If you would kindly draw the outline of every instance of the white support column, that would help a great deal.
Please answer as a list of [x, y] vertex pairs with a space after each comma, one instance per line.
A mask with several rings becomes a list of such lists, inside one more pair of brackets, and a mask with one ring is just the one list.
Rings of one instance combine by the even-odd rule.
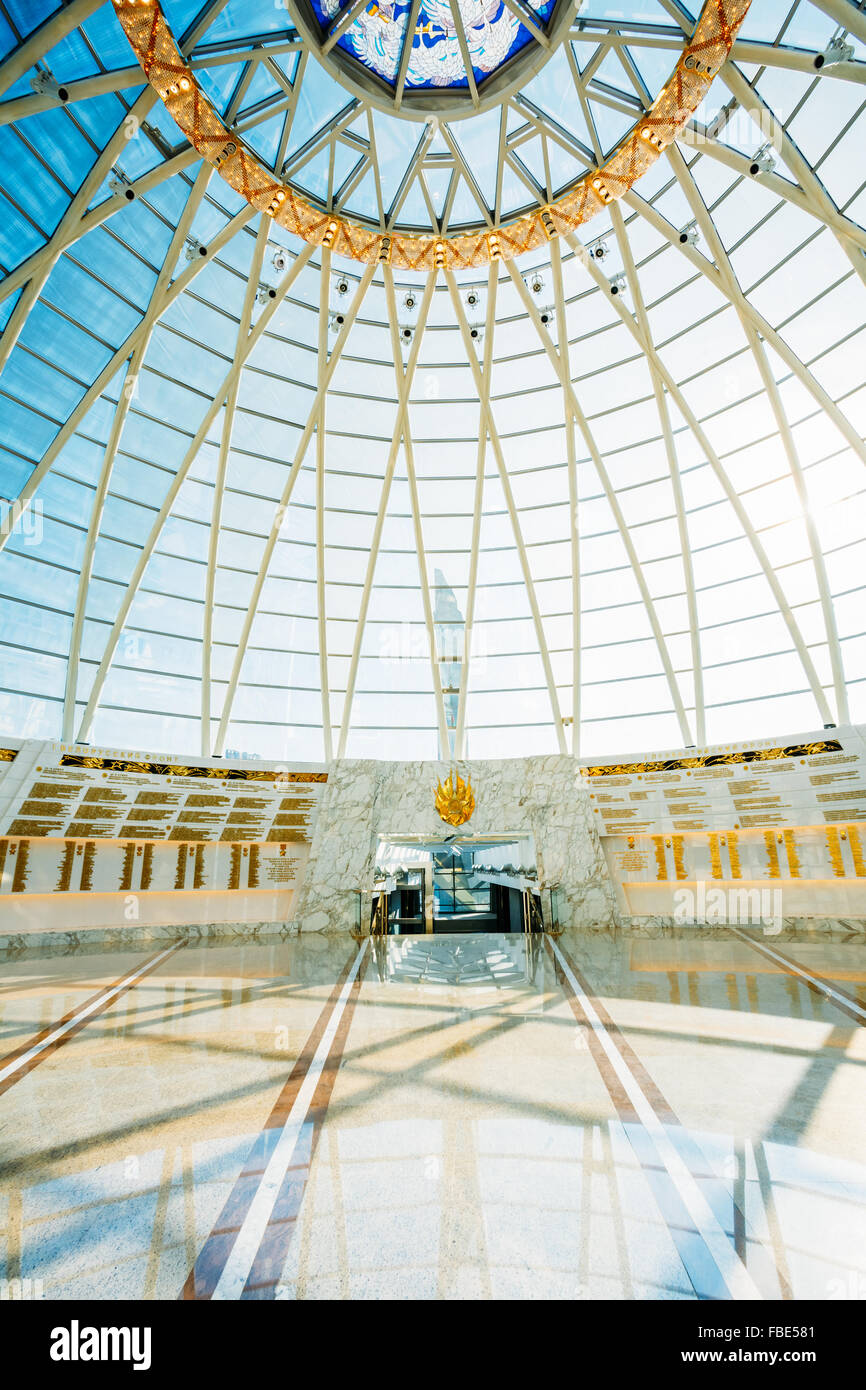
[[[206, 257], [196, 259], [159, 295], [154, 292], [143, 319], [117, 350], [78, 403], [45, 452], [24, 485], [15, 502], [24, 514], [30, 506], [39, 487], [67, 443], [78, 429], [121, 365], [126, 361], [142, 339], [198, 274], [247, 221], [256, 215], [255, 209], [244, 207], [209, 245]], [[0, 530], [0, 553], [10, 538], [9, 530]]]
[[[771, 590], [775, 602], [786, 624], [814, 697], [823, 722], [829, 722], [831, 717], [828, 704], [806, 645], [774, 570], [770, 564], [763, 546], [740, 498], [710, 441], [676, 382], [651, 343], [644, 340], [633, 318], [617, 296], [616, 310], [639, 346], [650, 359], [714, 473], [733, 509]], [[608, 290], [606, 278], [590, 259], [576, 237], [569, 233], [565, 238], [582, 260], [600, 288]]]
[[[404, 417], [403, 444], [413, 521], [413, 528], [419, 568], [419, 576], [430, 657], [435, 706], [441, 747], [447, 756], [448, 750], [448, 737], [441, 680], [441, 668], [436, 646], [432, 607], [428, 577], [412, 441], [411, 424], [408, 406], [409, 394], [407, 390]], [[402, 380], [405, 376], [400, 349], [398, 316], [392, 271], [390, 266], [385, 266], [385, 281], [392, 349], [398, 393], [402, 391]], [[435, 279], [435, 272], [431, 272], [428, 281], [431, 297]]]
[[742, 294], [728, 256], [682, 154], [677, 150], [672, 160], [680, 185], [683, 189], [717, 266], [731, 294], [774, 415], [801, 507], [820, 599], [832, 670], [837, 711], [837, 722], [846, 723], [848, 719], [848, 704], [838, 632], [821, 542], [813, 516], [805, 480], [791, 428], [784, 409], [780, 392], [763, 344], [753, 325], [743, 313], [737, 300]]
[[[570, 540], [572, 575], [572, 725], [571, 756], [580, 757], [581, 658], [581, 600], [577, 462], [576, 457], [575, 420], [563, 387], [563, 406], [566, 436], [569, 496]], [[553, 278], [559, 349], [565, 375], [571, 381], [569, 341], [559, 238], [554, 238], [550, 245], [551, 270]]]
[[333, 754], [328, 665], [325, 568], [325, 444], [328, 350], [327, 343], [331, 256], [330, 250], [324, 248], [320, 278], [320, 305], [319, 310], [317, 399], [319, 404], [315, 427], [316, 433], [316, 580], [320, 686], [325, 761], [331, 763]]
[[71, 0], [68, 4], [54, 13], [5, 58], [0, 67], [0, 95], [7, 90], [48, 52], [99, 8], [103, 0]]
[[[533, 579], [499, 435], [488, 399], [484, 413], [487, 430], [496, 460], [535, 629], [550, 700], [552, 720], [560, 753], [567, 754], [567, 748], [556, 686]], [[456, 282], [451, 271], [446, 270], [445, 275], [478, 395], [481, 402], [484, 390], [481, 372]]]
[[[33, 273], [10, 317], [0, 339], [0, 372], [2, 372], [29, 313], [43, 288], [70, 235], [70, 231], [80, 220], [93, 196], [107, 175], [126, 139], [125, 127], [122, 123], [112, 136], [70, 203], [57, 228], [40, 254], [41, 258], [39, 269]], [[130, 111], [131, 116], [143, 117], [156, 101], [156, 93], [148, 88], [136, 101]]]
[[83, 715], [77, 738], [79, 742], [87, 739], [121, 632], [149, 561], [184, 481], [203, 444], [212, 425], [244, 363], [299, 274], [309, 260], [314, 248], [311, 243], [305, 243], [277, 290], [276, 298], [267, 305], [209, 406], [170, 486], [126, 589], [116, 618], [106, 643], [102, 660], [96, 674], [88, 703]]
[[[221, 435], [208, 542], [208, 556], [202, 645], [201, 722], [200, 738], [202, 756], [211, 756], [211, 705], [214, 598], [226, 477], [240, 383], [240, 373], [233, 382], [226, 399]], [[269, 219], [262, 213], [252, 258], [235, 347], [235, 358], [239, 355], [249, 333], [270, 229]]]
[[[66, 674], [62, 729], [62, 740], [69, 741], [73, 738], [81, 643], [95, 552], [115, 460], [140, 371], [144, 363], [155, 323], [145, 317], [144, 330], [131, 356], [123, 385], [116, 407], [99, 480], [94, 498], [79, 578]], [[152, 295], [152, 301], [159, 301], [170, 279], [171, 272], [196, 212], [204, 195], [211, 172], [210, 166], [204, 165], [190, 193], [166, 255]]]
[[[704, 747], [706, 740], [703, 677], [699, 624], [691, 548], [676, 446], [664, 386], [652, 358], [648, 354], [647, 362], [652, 382], [671, 480], [683, 566], [688, 611], [695, 707], [696, 743]], [[635, 308], [635, 317], [646, 344], [652, 344], [652, 336], [639, 279], [620, 207], [615, 203], [611, 209], [612, 221]]]
[[[242, 629], [223, 706], [214, 753], [222, 753], [231, 715], [231, 711], [252, 627], [273, 554], [298, 475], [310, 441], [321, 403], [340, 358], [347, 339], [375, 270], [372, 264], [366, 267], [325, 371], [322, 392], [317, 392], [283, 490], [265, 546]], [[315, 249], [308, 243], [308, 251]]]
[[409, 397], [425, 329], [436, 278], [434, 273], [428, 277], [406, 368], [398, 382], [398, 409], [390, 449], [384, 472], [382, 489], [368, 558], [347, 682], [337, 754], [338, 758], [344, 757], [350, 724], [357, 674], [367, 615], [383, 527], [397, 458], [406, 427]]
[[465, 725], [468, 702], [468, 687], [474, 646], [475, 612], [481, 521], [488, 434], [487, 424], [491, 383], [494, 338], [496, 325], [496, 305], [498, 285], [498, 271], [496, 262], [491, 262], [488, 269], [488, 288], [483, 360], [481, 370], [481, 387], [479, 395], [479, 418], [475, 484], [473, 506], [473, 518], [465, 625], [464, 657], [462, 667], [455, 748], [457, 759], [466, 759]]
[[507, 267], [563, 388], [567, 401], [582, 434], [604, 491], [637, 583], [661, 661], [684, 744], [690, 745], [693, 741], [683, 702], [661, 626], [637, 552], [601, 454], [579, 402], [571, 379], [565, 372], [561, 358], [540, 318], [538, 311], [521, 277], [509, 261]]

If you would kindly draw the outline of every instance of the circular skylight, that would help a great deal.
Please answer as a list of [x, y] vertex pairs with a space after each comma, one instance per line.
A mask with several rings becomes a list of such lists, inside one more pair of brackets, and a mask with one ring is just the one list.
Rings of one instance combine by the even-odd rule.
[[294, 21], [321, 62], [351, 89], [373, 101], [379, 108], [414, 117], [447, 116], [452, 119], [470, 115], [499, 101], [547, 60], [565, 33], [575, 10], [572, 0], [397, 0], [286, 0]]

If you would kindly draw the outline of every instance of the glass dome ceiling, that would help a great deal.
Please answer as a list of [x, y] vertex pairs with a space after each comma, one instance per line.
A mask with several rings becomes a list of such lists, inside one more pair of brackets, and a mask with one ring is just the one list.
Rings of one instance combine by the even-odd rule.
[[[188, 143], [143, 75], [110, 3], [0, 0], [0, 512], [0, 732], [184, 753], [237, 751], [267, 758], [487, 756], [566, 751], [588, 756], [768, 736], [866, 717], [865, 280], [866, 16], [848, 0], [755, 0], [703, 105], [648, 174], [586, 226], [518, 259], [475, 271], [421, 274], [345, 260], [296, 238], [248, 205]], [[448, 236], [463, 226], [493, 227], [551, 200], [610, 153], [662, 90], [698, 16], [673, 0], [584, 4], [542, 63], [485, 107], [482, 81], [429, 120], [343, 77], [287, 9], [262, 0], [168, 0], [163, 10], [196, 76], [225, 123], [316, 205], [383, 231], [405, 227]]]

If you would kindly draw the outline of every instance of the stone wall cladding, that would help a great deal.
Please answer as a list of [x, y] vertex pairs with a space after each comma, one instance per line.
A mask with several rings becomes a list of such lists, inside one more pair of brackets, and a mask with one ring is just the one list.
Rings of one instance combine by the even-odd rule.
[[[378, 835], [419, 835], [444, 838], [455, 832], [441, 821], [432, 802], [436, 781], [448, 775], [449, 764], [436, 762], [381, 762], [369, 760], [340, 760], [331, 765], [326, 793], [321, 803], [305, 877], [295, 909], [295, 919], [301, 931], [347, 932], [357, 924], [357, 889], [371, 886]], [[459, 763], [461, 775], [470, 773], [477, 806], [466, 833], [531, 833], [535, 840], [539, 881], [542, 887], [558, 886], [561, 924], [596, 931], [614, 930], [618, 919], [616, 900], [595, 826], [590, 802], [578, 765], [569, 756], [558, 756]], [[548, 900], [543, 894], [544, 912], [548, 913]]]

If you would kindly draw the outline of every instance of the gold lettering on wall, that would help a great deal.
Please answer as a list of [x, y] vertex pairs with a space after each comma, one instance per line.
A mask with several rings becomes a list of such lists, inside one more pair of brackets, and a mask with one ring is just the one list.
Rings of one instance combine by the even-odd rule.
[[667, 880], [668, 876], [665, 850], [664, 837], [660, 836], [652, 836], [652, 842], [654, 846], [657, 869], [656, 881], [663, 881]]
[[786, 852], [788, 860], [790, 876], [793, 878], [800, 878], [800, 863], [794, 838], [793, 831], [785, 829], [783, 833]]
[[205, 887], [205, 872], [204, 845], [200, 843], [196, 845], [195, 854], [193, 886], [196, 889], [201, 889]]
[[141, 889], [144, 891], [149, 890], [152, 879], [153, 869], [153, 845], [149, 843], [144, 846], [141, 881]]
[[735, 832], [729, 832], [727, 836], [728, 855], [730, 863], [732, 878], [737, 879], [742, 877], [739, 853], [739, 846], [738, 837]]
[[187, 856], [187, 849], [185, 843], [178, 846], [174, 886], [176, 890], [182, 890], [185, 885]]
[[780, 878], [780, 870], [776, 837], [772, 831], [764, 831], [764, 840], [768, 858], [769, 876], [772, 880]]
[[56, 891], [61, 892], [69, 891], [75, 854], [75, 841], [65, 841], [64, 850]]
[[718, 834], [709, 834], [709, 845], [711, 868], [711, 872], [713, 879], [722, 879], [722, 872], [720, 846], [720, 838]]
[[26, 886], [28, 875], [28, 866], [30, 845], [28, 840], [24, 839], [18, 842], [17, 855], [12, 884], [12, 892], [23, 892]]
[[249, 869], [248, 886], [256, 889], [259, 885], [259, 862], [260, 854], [258, 845], [254, 844], [250, 846], [249, 855]]
[[851, 848], [851, 852], [856, 876], [861, 877], [866, 876], [866, 862], [865, 864], [858, 826], [849, 824], [846, 828]]
[[681, 835], [675, 835], [672, 839], [673, 854], [676, 880], [685, 880], [688, 876], [684, 862], [684, 852], [683, 839]]
[[93, 871], [94, 867], [96, 845], [89, 841], [85, 846], [84, 850], [80, 890], [86, 892], [92, 890]]
[[241, 847], [237, 844], [232, 844], [230, 854], [230, 867], [228, 887], [231, 891], [240, 887], [241, 853]]
[[129, 890], [132, 886], [132, 882], [136, 847], [132, 841], [126, 845], [124, 849], [124, 853], [122, 870], [119, 887], [121, 891]]
[[841, 845], [837, 828], [833, 826], [828, 826], [825, 831], [828, 850], [833, 870], [834, 877], [845, 877], [845, 869], [842, 857]]

